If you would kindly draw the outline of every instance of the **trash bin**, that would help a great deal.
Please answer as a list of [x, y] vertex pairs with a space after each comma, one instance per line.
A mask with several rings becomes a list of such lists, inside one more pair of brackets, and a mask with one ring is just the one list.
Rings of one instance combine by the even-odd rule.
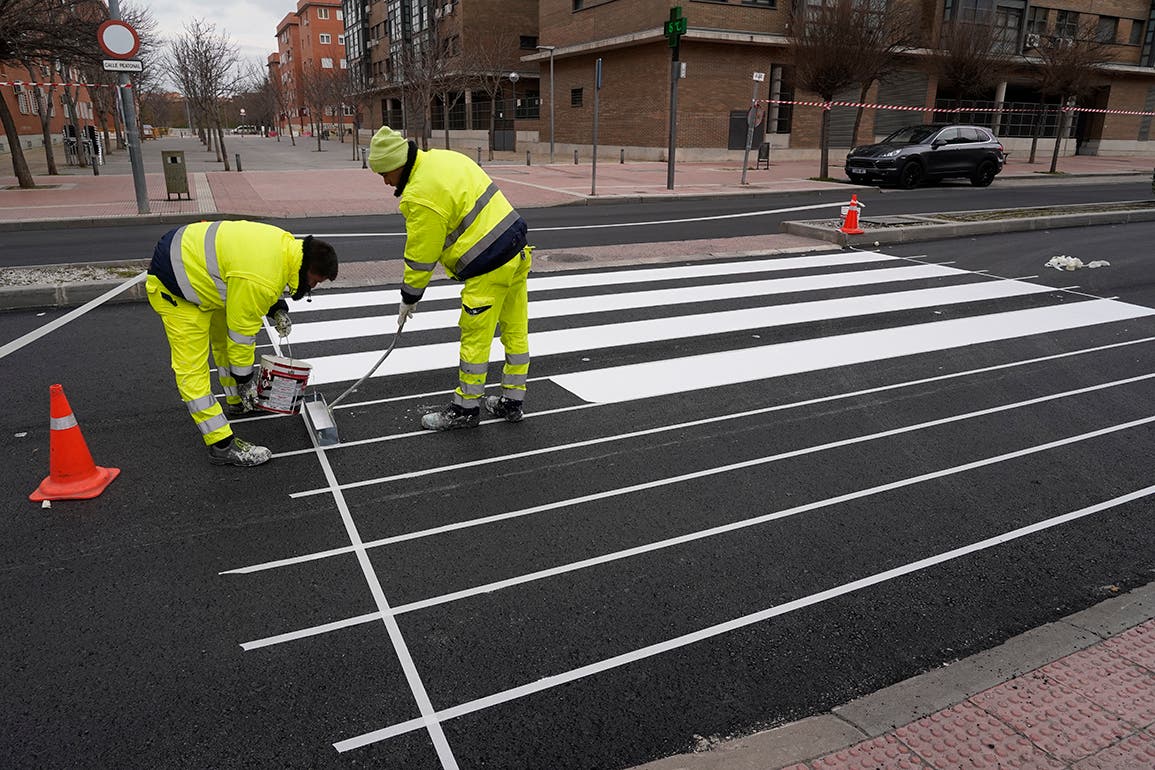
[[183, 151], [162, 151], [162, 158], [167, 195], [167, 199], [171, 201], [171, 196], [176, 194], [179, 201], [181, 193], [185, 195], [187, 199], [192, 200], [189, 191], [187, 170]]
[[756, 170], [763, 169], [769, 169], [770, 165], [770, 142], [765, 142], [759, 146], [756, 164]]

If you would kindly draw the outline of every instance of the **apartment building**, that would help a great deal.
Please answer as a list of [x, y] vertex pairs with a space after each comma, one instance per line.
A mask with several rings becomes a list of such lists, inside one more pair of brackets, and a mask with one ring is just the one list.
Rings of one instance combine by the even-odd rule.
[[[340, 73], [347, 73], [345, 16], [341, 0], [299, 0], [296, 11], [288, 14], [278, 24], [276, 31], [278, 52], [268, 60], [270, 75], [278, 82], [283, 104], [281, 121], [294, 120], [297, 124], [297, 131], [304, 132], [307, 126], [316, 123], [334, 124], [338, 122], [338, 116], [329, 113], [318, 120], [311, 120], [309, 115], [310, 91], [318, 80]], [[351, 113], [351, 106], [346, 105], [345, 112]], [[285, 130], [283, 121], [277, 129]], [[335, 105], [331, 110], [341, 109]]]
[[[766, 105], [756, 129], [755, 143], [771, 142], [777, 151], [795, 157], [817, 156], [822, 107], [803, 104], [821, 99], [796, 83], [789, 49], [789, 19], [797, 4], [821, 5], [823, 0], [344, 0], [351, 24], [348, 35], [358, 41], [350, 64], [369, 106], [371, 122], [415, 129], [423, 121], [404, 100], [406, 76], [397, 65], [411, 42], [432, 25], [446, 51], [460, 51], [455, 67], [446, 70], [450, 96], [434, 95], [431, 115], [434, 132], [448, 128], [453, 143], [466, 147], [488, 141], [490, 113], [501, 118], [495, 121], [494, 146], [539, 151], [552, 141], [567, 155], [572, 149], [588, 154], [592, 140], [598, 59], [602, 70], [597, 98], [598, 146], [630, 157], [664, 159], [669, 137], [672, 49], [662, 27], [676, 7], [687, 22], [677, 50], [677, 155], [683, 159], [741, 158], [752, 97], [776, 102]], [[909, 109], [866, 109], [859, 140], [882, 136], [903, 125], [932, 120], [988, 122], [1012, 148], [1029, 143], [1040, 104], [1051, 104], [1043, 147], [1057, 135], [1057, 96], [1039, 92], [1039, 44], [1068, 39], [1089, 28], [1106, 44], [1109, 62], [1098, 68], [1092, 88], [1077, 103], [1062, 153], [1155, 154], [1150, 141], [1151, 115], [1129, 113], [1155, 112], [1155, 0], [917, 0], [922, 13], [921, 45], [905, 54], [900, 69], [870, 89], [866, 102]], [[941, 41], [945, 25], [975, 19], [993, 23], [998, 33], [995, 53], [1005, 61], [1002, 80], [965, 100], [948, 83], [938, 83], [932, 53]], [[850, 143], [855, 108], [831, 108], [831, 146], [844, 147]], [[459, 87], [449, 72], [473, 76], [475, 84], [482, 68], [501, 86], [493, 94], [476, 86]], [[857, 86], [836, 99], [858, 101]], [[504, 58], [494, 62], [491, 49], [499, 47]], [[947, 107], [968, 106], [972, 112], [950, 112]]]
[[[38, 106], [43, 104], [50, 116], [49, 126], [53, 144], [61, 144], [74, 150], [75, 144], [71, 139], [74, 124], [84, 134], [94, 134], [100, 130], [92, 97], [79, 72], [74, 67], [70, 70], [58, 69], [48, 63], [34, 64], [32, 73], [20, 62], [0, 62], [0, 92], [14, 121], [21, 146], [26, 150], [44, 146], [43, 135]], [[0, 153], [11, 152], [7, 135], [0, 131]], [[58, 158], [58, 162], [66, 162], [69, 158]]]

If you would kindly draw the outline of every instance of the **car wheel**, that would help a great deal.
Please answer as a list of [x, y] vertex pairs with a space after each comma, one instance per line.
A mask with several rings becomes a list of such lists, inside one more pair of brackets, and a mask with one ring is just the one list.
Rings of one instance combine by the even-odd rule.
[[971, 184], [976, 187], [985, 187], [991, 184], [996, 174], [995, 164], [987, 159], [979, 165], [971, 179]]
[[923, 177], [923, 170], [921, 165], [918, 161], [910, 160], [902, 168], [899, 175], [898, 184], [902, 189], [911, 189], [918, 186], [921, 182]]

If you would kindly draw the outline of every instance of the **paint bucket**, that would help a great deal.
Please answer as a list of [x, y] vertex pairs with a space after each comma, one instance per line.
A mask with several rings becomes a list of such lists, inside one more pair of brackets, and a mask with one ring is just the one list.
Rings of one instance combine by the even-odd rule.
[[285, 414], [297, 414], [300, 410], [311, 370], [311, 364], [304, 361], [273, 355], [261, 355], [257, 387], [258, 407], [267, 411]]

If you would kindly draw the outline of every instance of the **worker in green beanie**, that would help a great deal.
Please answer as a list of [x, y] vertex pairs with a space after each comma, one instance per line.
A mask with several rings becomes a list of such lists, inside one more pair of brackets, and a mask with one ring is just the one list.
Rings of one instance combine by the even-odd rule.
[[[467, 156], [451, 150], [422, 150], [395, 130], [385, 125], [371, 139], [367, 166], [393, 188], [406, 224], [405, 266], [397, 324], [411, 317], [439, 262], [449, 277], [463, 282], [458, 383], [452, 402], [440, 410], [423, 415], [420, 422], [425, 429], [444, 430], [474, 427], [480, 423], [480, 407], [509, 422], [521, 421], [529, 366], [527, 277], [531, 267], [533, 247], [527, 245], [527, 224], [483, 170]], [[484, 394], [491, 344], [499, 322], [505, 355], [500, 396]]]

